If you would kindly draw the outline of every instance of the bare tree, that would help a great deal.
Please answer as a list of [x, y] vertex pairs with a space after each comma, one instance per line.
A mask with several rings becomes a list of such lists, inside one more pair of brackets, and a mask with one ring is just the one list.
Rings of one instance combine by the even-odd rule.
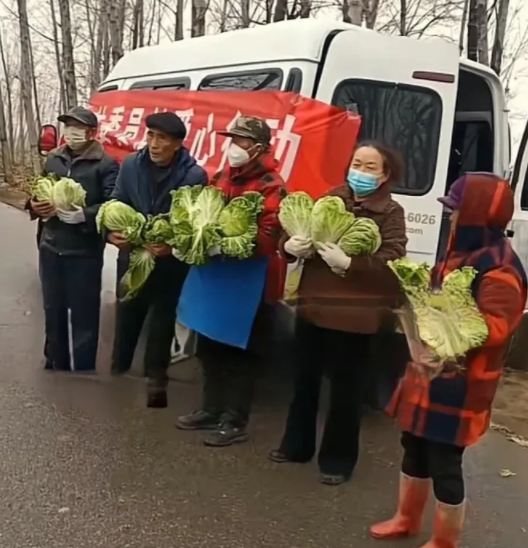
[[363, 20], [363, 14], [364, 8], [362, 0], [343, 0], [342, 8], [343, 20], [344, 21], [361, 27]]
[[508, 15], [510, 4], [510, 0], [498, 0], [495, 7], [496, 11], [495, 36], [494, 36], [491, 61], [491, 67], [497, 74], [501, 74], [504, 52], [504, 48], [508, 19]]
[[[33, 71], [28, 69], [31, 65], [31, 41], [26, 0], [17, 0], [20, 35], [20, 89], [21, 111], [25, 116], [25, 125], [27, 132], [29, 143], [31, 160], [31, 164], [35, 173], [39, 173], [40, 167], [38, 144], [38, 134], [36, 124], [36, 117], [33, 105], [33, 85], [31, 81], [31, 75]], [[24, 116], [20, 119], [24, 122]]]
[[108, 17], [109, 39], [109, 46], [110, 60], [113, 67], [124, 54], [123, 43], [124, 19], [126, 12], [126, 0], [108, 0]]
[[[65, 110], [68, 110], [78, 104], [77, 91], [72, 34], [72, 27], [69, 0], [58, 0], [61, 23], [62, 51], [62, 67], [63, 73]], [[52, 2], [52, 10], [54, 13], [53, 0]]]
[[58, 34], [58, 27], [55, 9], [55, 4], [54, 0], [49, 0], [50, 8], [53, 37], [53, 43], [59, 84], [60, 96], [60, 108], [65, 109], [67, 104], [66, 93], [64, 81], [64, 76], [62, 63], [62, 59]]
[[0, 54], [5, 81], [7, 100], [7, 117], [8, 127], [9, 149], [11, 162], [14, 160], [15, 139], [14, 132], [14, 122], [13, 117], [14, 113], [12, 100], [13, 96], [12, 80], [7, 63], [2, 32], [0, 28]]
[[192, 17], [191, 36], [194, 37], [205, 36], [205, 21], [208, 5], [206, 0], [192, 0]]
[[135, 0], [134, 8], [133, 10], [132, 49], [136, 49], [144, 46], [144, 4], [143, 0]]
[[477, 0], [476, 5], [476, 14], [478, 34], [478, 61], [484, 65], [489, 66], [489, 56], [488, 35], [489, 31], [488, 26], [488, 11], [487, 0]]

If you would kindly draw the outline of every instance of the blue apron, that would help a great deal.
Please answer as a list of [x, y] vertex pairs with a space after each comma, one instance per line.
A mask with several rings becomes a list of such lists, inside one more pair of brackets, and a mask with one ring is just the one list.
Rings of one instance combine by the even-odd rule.
[[232, 346], [246, 349], [248, 344], [255, 317], [263, 296], [269, 260], [268, 258], [256, 258], [243, 261], [223, 258], [214, 260], [207, 265], [191, 267], [183, 287], [177, 314], [179, 323], [213, 340]]

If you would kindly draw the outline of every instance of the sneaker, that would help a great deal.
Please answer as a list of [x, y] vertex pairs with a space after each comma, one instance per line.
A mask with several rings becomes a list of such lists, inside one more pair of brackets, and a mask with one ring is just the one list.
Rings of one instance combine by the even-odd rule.
[[228, 423], [225, 423], [221, 425], [204, 439], [204, 445], [211, 447], [227, 447], [238, 443], [242, 443], [247, 441], [249, 437], [245, 427], [238, 427]]
[[213, 413], [203, 410], [199, 410], [187, 415], [181, 416], [177, 419], [176, 427], [181, 430], [214, 430], [218, 428], [220, 422], [218, 414]]

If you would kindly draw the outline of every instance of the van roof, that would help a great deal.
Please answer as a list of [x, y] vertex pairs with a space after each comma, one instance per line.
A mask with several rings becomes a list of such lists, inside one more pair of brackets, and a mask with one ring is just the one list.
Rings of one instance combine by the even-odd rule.
[[[317, 62], [321, 59], [323, 47], [327, 36], [337, 30], [345, 30], [368, 33], [373, 31], [330, 19], [307, 19], [292, 20], [223, 33], [141, 48], [131, 51], [121, 58], [104, 83], [121, 79], [142, 76], [179, 73], [202, 69], [236, 65], [268, 63], [301, 60]], [[461, 59], [461, 64], [482, 71], [483, 67]], [[408, 39], [394, 36], [395, 40]]]
[[116, 64], [107, 81], [137, 76], [190, 71], [209, 67], [291, 60], [311, 60], [316, 62], [320, 59], [322, 47], [326, 36], [334, 30], [343, 29], [358, 29], [352, 25], [329, 20], [305, 19], [288, 21], [189, 39], [136, 49], [128, 53]]

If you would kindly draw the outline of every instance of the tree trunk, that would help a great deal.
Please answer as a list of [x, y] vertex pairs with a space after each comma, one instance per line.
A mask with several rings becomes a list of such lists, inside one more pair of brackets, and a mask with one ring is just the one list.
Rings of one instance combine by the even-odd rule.
[[[38, 134], [35, 122], [36, 120], [33, 105], [33, 89], [31, 79], [31, 70], [27, 70], [31, 65], [31, 42], [27, 9], [27, 0], [17, 0], [20, 32], [20, 92], [21, 104], [25, 118], [25, 124], [27, 131], [30, 149], [31, 165], [36, 175], [40, 170], [40, 164], [38, 148]], [[21, 132], [23, 136], [22, 127]]]
[[478, 56], [479, 34], [477, 15], [477, 0], [470, 0], [469, 6], [468, 21], [468, 26], [467, 30], [468, 34], [467, 43], [467, 48], [468, 58], [473, 61], [478, 62]]
[[274, 15], [273, 20], [275, 22], [283, 21], [287, 18], [288, 10], [288, 1], [286, 0], [277, 0], [275, 7]]
[[12, 163], [10, 149], [8, 141], [8, 130], [6, 122], [6, 118], [4, 108], [4, 100], [2, 87], [0, 84], [0, 153], [4, 178], [4, 179], [7, 184], [12, 184], [13, 182]]
[[407, 34], [407, 0], [400, 0], [400, 8], [399, 27], [399, 31], [401, 36], [406, 36]]
[[207, 10], [207, 5], [206, 0], [192, 0], [192, 21], [191, 36], [194, 37], [205, 36], [205, 18]]
[[[184, 10], [184, 0], [176, 0], [175, 25], [175, 41], [183, 40], [184, 38], [183, 26]], [[193, 3], [193, 28], [194, 26], [194, 1]]]
[[364, 15], [366, 23], [367, 28], [374, 29], [377, 21], [379, 10], [380, 0], [363, 0]]
[[71, 18], [69, 0], [58, 0], [61, 23], [62, 51], [62, 59], [63, 77], [65, 93], [65, 108], [67, 111], [78, 104], [74, 60]]
[[60, 110], [65, 109], [66, 104], [67, 104], [62, 63], [58, 33], [58, 26], [55, 8], [55, 0], [50, 0], [50, 6], [53, 35], [54, 49], [60, 92]]
[[11, 76], [8, 69], [4, 47], [3, 39], [1, 29], [0, 32], [0, 54], [5, 81], [7, 97], [7, 105], [8, 109], [7, 116], [8, 127], [9, 147], [11, 157], [11, 161], [14, 161], [14, 153], [16, 145], [15, 142], [14, 122], [13, 115], [14, 115], [13, 108], [13, 93]]
[[302, 18], [309, 18], [311, 14], [312, 6], [312, 0], [300, 0], [300, 4], [299, 17]]
[[362, 0], [343, 0], [342, 9], [343, 17], [343, 21], [349, 23], [359, 26], [363, 25], [362, 24], [363, 18], [363, 5]]
[[501, 74], [504, 49], [505, 38], [508, 20], [509, 0], [498, 0], [495, 35], [492, 50], [491, 67], [497, 75]]
[[251, 22], [250, 11], [250, 0], [240, 0], [240, 14], [241, 12], [240, 26], [243, 28], [248, 28]]
[[124, 53], [123, 48], [123, 23], [122, 19], [124, 12], [123, 5], [126, 1], [109, 0], [108, 5], [108, 18], [109, 40], [109, 44], [111, 67], [115, 66]]
[[143, 0], [135, 0], [133, 11], [133, 17], [132, 40], [132, 49], [136, 49], [144, 46], [144, 5]]
[[477, 0], [476, 12], [477, 14], [478, 38], [478, 61], [482, 64], [489, 66], [490, 63], [489, 58], [488, 31], [488, 11], [487, 0]]
[[464, 40], [468, 18], [468, 14], [470, 2], [470, 0], [464, 0], [462, 18], [460, 26], [459, 43], [459, 50], [461, 56], [464, 51]]

